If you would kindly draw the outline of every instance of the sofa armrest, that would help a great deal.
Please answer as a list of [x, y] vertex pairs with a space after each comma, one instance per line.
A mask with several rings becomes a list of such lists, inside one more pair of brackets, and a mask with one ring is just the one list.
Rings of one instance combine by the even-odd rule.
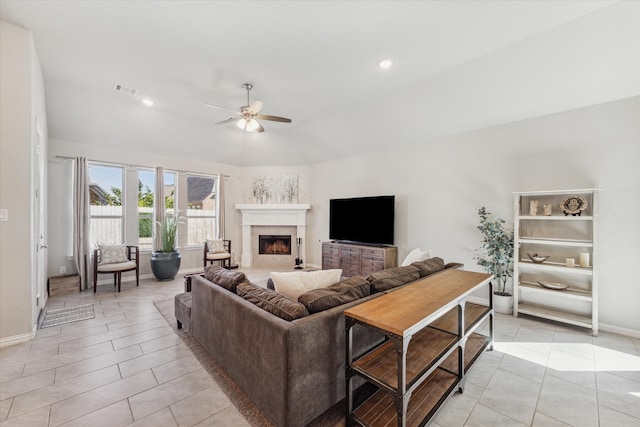
[[456, 262], [451, 262], [446, 264], [445, 265], [445, 270], [451, 268], [458, 269], [462, 270], [464, 268], [464, 264]]

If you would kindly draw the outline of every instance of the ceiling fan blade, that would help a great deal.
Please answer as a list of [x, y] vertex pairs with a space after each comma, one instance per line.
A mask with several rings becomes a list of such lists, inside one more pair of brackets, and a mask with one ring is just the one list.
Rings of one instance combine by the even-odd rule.
[[257, 118], [264, 120], [276, 121], [278, 122], [291, 123], [292, 119], [277, 116], [267, 115], [256, 115], [256, 119]]
[[221, 109], [238, 115], [242, 115], [241, 113], [236, 110], [229, 109], [225, 107], [220, 106], [208, 103], [206, 103], [203, 105], [210, 107]]
[[249, 108], [249, 112], [254, 115], [258, 113], [262, 108], [264, 104], [263, 101], [259, 100], [256, 100]]
[[235, 118], [228, 118], [228, 119], [221, 121], [220, 121], [214, 124], [224, 124], [236, 121], [239, 119]]

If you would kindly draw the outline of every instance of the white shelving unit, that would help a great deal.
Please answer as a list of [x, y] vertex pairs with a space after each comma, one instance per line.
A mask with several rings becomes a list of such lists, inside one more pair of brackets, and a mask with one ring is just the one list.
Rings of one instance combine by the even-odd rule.
[[[595, 337], [598, 333], [598, 264], [599, 258], [597, 240], [598, 218], [598, 201], [599, 189], [581, 189], [573, 190], [514, 192], [514, 313], [516, 317], [521, 313], [583, 327], [590, 328]], [[587, 207], [578, 214], [565, 214], [561, 206], [562, 201], [568, 196], [578, 196], [586, 199]], [[538, 282], [568, 285], [568, 289], [558, 290], [545, 288]], [[550, 257], [542, 263], [534, 263], [529, 259], [528, 254], [536, 254]], [[589, 266], [580, 266], [580, 253], [589, 253]], [[530, 204], [533, 200], [538, 202], [537, 215], [530, 215]], [[576, 267], [567, 267], [566, 258], [574, 258]], [[543, 206], [546, 204], [551, 205], [551, 214], [545, 216]]]

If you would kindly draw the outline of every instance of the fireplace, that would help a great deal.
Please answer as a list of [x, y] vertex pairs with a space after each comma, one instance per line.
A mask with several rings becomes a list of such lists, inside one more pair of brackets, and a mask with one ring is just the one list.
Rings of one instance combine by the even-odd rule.
[[[295, 256], [293, 254], [288, 256], [274, 256], [260, 255], [258, 238], [260, 234], [265, 235], [291, 235], [292, 239], [302, 238], [300, 248], [295, 251], [301, 259], [305, 259], [306, 212], [310, 209], [310, 204], [237, 204], [236, 208], [242, 212], [242, 245], [241, 266], [246, 267], [253, 266], [256, 260], [260, 267], [269, 268], [280, 267], [285, 268], [293, 265]], [[267, 259], [259, 261], [259, 257]]]
[[291, 255], [291, 235], [259, 235], [258, 245], [259, 249], [259, 254], [270, 255]]

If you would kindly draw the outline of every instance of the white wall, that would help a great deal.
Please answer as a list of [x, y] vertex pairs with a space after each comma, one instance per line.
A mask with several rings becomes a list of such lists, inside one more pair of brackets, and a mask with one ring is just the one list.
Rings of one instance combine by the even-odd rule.
[[[35, 271], [33, 263], [35, 248], [32, 233], [34, 222], [32, 188], [34, 122], [38, 119], [44, 132], [42, 144], [46, 154], [47, 137], [46, 132], [47, 124], [44, 105], [44, 83], [31, 33], [27, 30], [4, 22], [0, 22], [0, 130], [0, 208], [9, 210], [9, 222], [0, 222], [0, 345], [27, 338], [35, 332], [38, 310], [35, 304]], [[46, 187], [42, 193], [46, 201]]]
[[328, 200], [332, 198], [387, 194], [396, 194], [396, 244], [399, 249], [399, 263], [413, 247], [431, 250], [446, 261], [463, 261], [466, 269], [482, 271], [473, 259], [473, 250], [479, 246], [481, 236], [477, 230], [477, 209], [482, 206], [513, 223], [512, 192], [516, 191], [602, 187], [600, 213], [600, 319], [603, 324], [631, 330], [640, 335], [640, 279], [638, 275], [640, 264], [640, 222], [636, 213], [640, 211], [640, 97], [628, 99], [438, 139], [408, 148], [394, 149], [313, 165], [314, 185], [311, 192], [314, 203], [312, 234], [315, 240], [307, 248], [307, 257], [317, 264], [321, 258], [320, 242], [328, 239]]

